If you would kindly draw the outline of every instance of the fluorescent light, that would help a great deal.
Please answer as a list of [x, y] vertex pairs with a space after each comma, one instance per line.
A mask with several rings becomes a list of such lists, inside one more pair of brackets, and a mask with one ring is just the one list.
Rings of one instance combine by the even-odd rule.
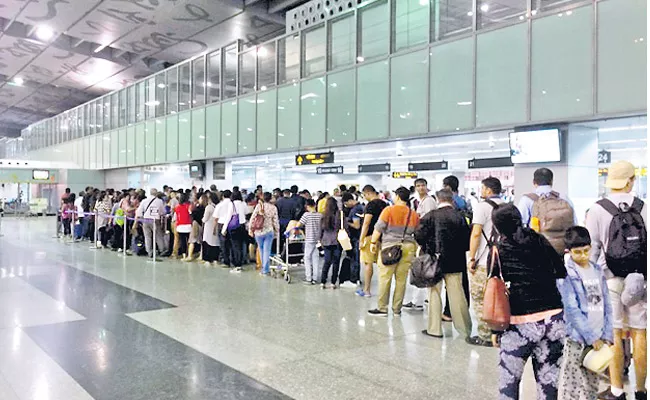
[[470, 12], [467, 12], [467, 16], [472, 17], [474, 15], [472, 11], [468, 11]]
[[13, 82], [14, 84], [18, 86], [22, 86], [24, 82], [24, 79], [20, 77], [14, 77]]
[[46, 26], [41, 26], [37, 28], [36, 33], [37, 38], [41, 40], [46, 41], [50, 40], [54, 35], [54, 33], [50, 27]]
[[166, 87], [166, 85], [162, 83], [159, 83], [157, 86], [157, 87], [162, 89]]
[[261, 57], [265, 57], [268, 53], [267, 49], [264, 47], [259, 47], [257, 50], [257, 55]]
[[599, 144], [618, 144], [627, 143], [644, 142], [648, 140], [646, 138], [642, 138], [640, 139], [627, 139], [619, 140], [603, 141], [599, 141]]
[[311, 93], [311, 92], [301, 96], [301, 100], [303, 100], [311, 98], [315, 98], [320, 97], [314, 93]]
[[460, 106], [467, 106], [472, 104], [472, 102], [470, 101], [465, 101], [461, 102], [457, 102], [457, 105]]
[[94, 53], [97, 53], [101, 51], [108, 46], [106, 45], [101, 45], [97, 47], [94, 51]]
[[646, 129], [648, 125], [634, 125], [632, 126], [615, 127], [607, 128], [598, 128], [599, 132], [614, 132], [631, 130]]
[[482, 4], [480, 8], [482, 12], [487, 12], [489, 9], [489, 5], [485, 3], [483, 4]]
[[359, 62], [363, 62], [365, 61], [364, 57], [360, 56], [358, 58], [357, 56], [357, 61]]

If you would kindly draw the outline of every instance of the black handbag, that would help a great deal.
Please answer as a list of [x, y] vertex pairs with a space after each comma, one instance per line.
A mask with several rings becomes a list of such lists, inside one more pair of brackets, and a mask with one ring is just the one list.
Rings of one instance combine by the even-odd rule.
[[408, 212], [405, 226], [400, 244], [389, 246], [381, 250], [381, 256], [382, 264], [386, 266], [390, 266], [398, 264], [402, 257], [402, 247], [408, 227], [408, 224], [410, 220], [410, 216], [412, 211], [410, 207]]

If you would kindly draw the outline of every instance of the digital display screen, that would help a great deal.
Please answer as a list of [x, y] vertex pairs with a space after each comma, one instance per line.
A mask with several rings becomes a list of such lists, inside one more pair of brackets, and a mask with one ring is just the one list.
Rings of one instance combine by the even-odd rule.
[[511, 132], [509, 138], [511, 159], [513, 164], [526, 163], [557, 162], [561, 160], [560, 139], [560, 134], [559, 129], [546, 129], [543, 130]]
[[191, 165], [190, 167], [190, 171], [193, 172], [198, 172], [199, 170], [199, 166], [197, 165]]
[[192, 162], [194, 163], [189, 163], [189, 174], [191, 178], [202, 178], [204, 173], [204, 169], [203, 164], [202, 164], [198, 162]]
[[33, 180], [49, 180], [50, 176], [50, 174], [48, 170], [33, 170]]

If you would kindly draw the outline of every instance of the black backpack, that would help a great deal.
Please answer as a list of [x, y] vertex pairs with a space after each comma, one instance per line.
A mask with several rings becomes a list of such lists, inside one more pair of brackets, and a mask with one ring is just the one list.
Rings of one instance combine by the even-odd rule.
[[620, 203], [618, 206], [608, 199], [603, 199], [596, 202], [613, 216], [609, 227], [608, 244], [605, 253], [607, 266], [615, 276], [625, 278], [628, 274], [638, 272], [647, 275], [647, 230], [641, 214], [644, 204], [639, 198], [635, 197], [631, 207], [626, 203]]

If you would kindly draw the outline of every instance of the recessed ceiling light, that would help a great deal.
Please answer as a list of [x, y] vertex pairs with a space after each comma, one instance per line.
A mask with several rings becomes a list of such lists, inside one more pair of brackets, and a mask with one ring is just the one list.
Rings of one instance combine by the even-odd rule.
[[37, 38], [41, 40], [46, 41], [50, 40], [54, 35], [54, 33], [50, 27], [46, 26], [41, 26], [37, 28], [36, 33]]
[[20, 77], [16, 77], [13, 79], [13, 83], [18, 86], [22, 86], [24, 82], [24, 79]]
[[489, 5], [487, 4], [482, 4], [480, 8], [482, 12], [487, 12], [489, 9]]

